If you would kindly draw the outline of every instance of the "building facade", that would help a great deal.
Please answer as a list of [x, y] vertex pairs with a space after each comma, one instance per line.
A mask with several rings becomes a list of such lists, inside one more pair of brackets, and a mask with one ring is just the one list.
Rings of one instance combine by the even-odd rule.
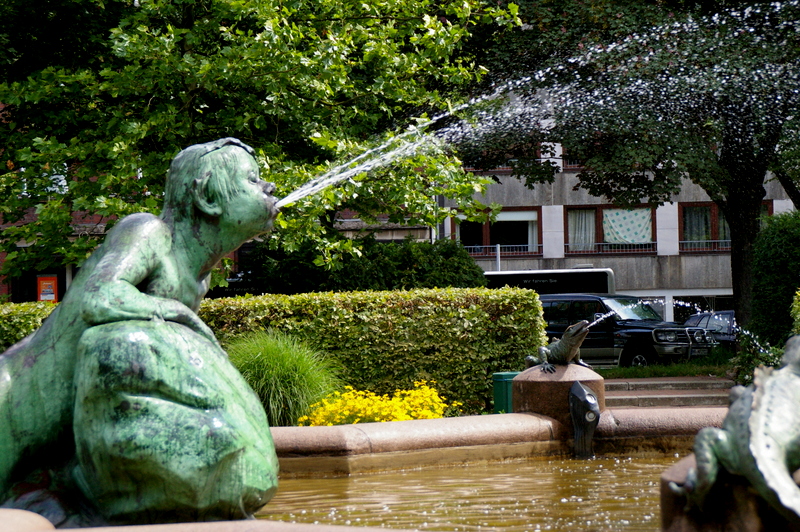
[[[494, 202], [504, 206], [495, 223], [452, 222], [444, 227], [445, 236], [459, 239], [484, 271], [587, 268], [609, 268], [614, 270], [617, 292], [653, 299], [666, 320], [680, 319], [700, 306], [717, 310], [732, 308], [732, 292], [729, 230], [724, 218], [710, 198], [701, 188], [687, 180], [679, 193], [667, 204], [653, 208], [643, 205], [633, 209], [620, 209], [576, 187], [579, 167], [566, 164], [552, 184], [539, 184], [532, 190], [511, 175], [511, 168], [500, 168], [486, 173], [496, 177], [499, 183], [491, 184], [481, 200], [487, 204]], [[763, 206], [763, 214], [770, 215], [792, 210], [793, 205], [777, 181], [765, 183], [767, 194]]]

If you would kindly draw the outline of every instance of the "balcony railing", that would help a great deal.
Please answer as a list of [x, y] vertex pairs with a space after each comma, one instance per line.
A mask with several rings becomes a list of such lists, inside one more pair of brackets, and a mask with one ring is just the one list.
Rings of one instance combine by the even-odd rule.
[[565, 243], [565, 253], [569, 255], [584, 254], [648, 254], [656, 252], [656, 242], [648, 242], [646, 243], [632, 243], [628, 244], [614, 243]]
[[500, 256], [506, 257], [510, 256], [533, 255], [542, 255], [542, 248], [541, 244], [537, 245], [529, 245], [501, 245], [479, 246], [465, 246], [465, 248], [472, 257], [496, 257], [499, 250]]
[[679, 248], [680, 252], [694, 253], [725, 252], [730, 252], [731, 248], [731, 240], [694, 240], [692, 241], [679, 241]]

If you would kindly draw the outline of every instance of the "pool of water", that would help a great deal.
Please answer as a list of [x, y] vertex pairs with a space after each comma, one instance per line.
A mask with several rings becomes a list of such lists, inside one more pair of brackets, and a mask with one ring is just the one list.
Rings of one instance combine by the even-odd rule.
[[278, 495], [258, 514], [260, 518], [292, 522], [445, 531], [482, 531], [501, 530], [505, 532], [546, 530], [575, 531], [660, 531], [659, 479], [662, 472], [680, 459], [677, 455], [652, 457], [610, 457], [587, 460], [557, 459], [517, 461], [358, 475], [347, 477], [280, 480]]

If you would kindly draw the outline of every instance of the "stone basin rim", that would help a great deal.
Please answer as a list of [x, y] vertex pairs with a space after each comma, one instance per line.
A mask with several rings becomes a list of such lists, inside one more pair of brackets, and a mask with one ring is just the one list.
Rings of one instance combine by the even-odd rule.
[[[568, 455], [570, 430], [554, 419], [532, 413], [511, 413], [436, 419], [319, 427], [271, 427], [283, 476], [307, 476], [344, 475], [405, 468], [428, 467], [474, 462]], [[595, 443], [598, 454], [621, 452], [688, 452], [697, 432], [705, 426], [720, 426], [728, 408], [710, 407], [638, 408], [605, 409], [595, 434]], [[304, 524], [259, 520], [85, 528], [97, 532], [338, 532], [344, 531], [375, 532], [384, 528]], [[0, 509], [0, 532], [41, 532], [55, 528], [41, 516], [21, 510]]]

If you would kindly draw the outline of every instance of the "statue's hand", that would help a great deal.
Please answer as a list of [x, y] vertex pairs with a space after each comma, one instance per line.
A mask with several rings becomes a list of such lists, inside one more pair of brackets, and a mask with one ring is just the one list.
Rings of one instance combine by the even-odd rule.
[[155, 318], [160, 318], [167, 321], [172, 321], [179, 323], [188, 327], [218, 346], [220, 345], [213, 332], [199, 317], [191, 308], [176, 300], [164, 299], [158, 307]]
[[547, 362], [545, 362], [541, 364], [541, 370], [542, 372], [551, 373], [555, 373], [556, 369], [554, 364]]
[[674, 482], [669, 482], [669, 489], [677, 495], [686, 497], [686, 504], [684, 508], [685, 511], [689, 511], [694, 507], [702, 507], [702, 500], [697, 500], [697, 496], [695, 488], [697, 481], [697, 472], [695, 468], [690, 468], [683, 484], [678, 484]]

